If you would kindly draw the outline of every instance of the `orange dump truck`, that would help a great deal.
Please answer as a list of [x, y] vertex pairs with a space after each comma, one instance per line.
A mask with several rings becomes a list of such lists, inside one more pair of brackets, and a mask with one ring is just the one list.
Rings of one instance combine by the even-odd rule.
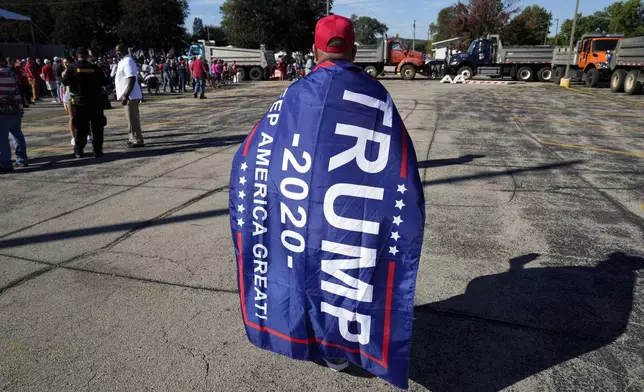
[[409, 80], [414, 79], [417, 73], [430, 77], [430, 71], [429, 67], [426, 63], [424, 54], [420, 52], [407, 49], [404, 43], [401, 39], [394, 38], [390, 39], [384, 37], [374, 45], [358, 45], [358, 47], [354, 64], [359, 65], [372, 76], [375, 77], [383, 73], [385, 66], [396, 66], [396, 73], [400, 74], [402, 79]]
[[619, 41], [623, 39], [624, 35], [586, 34], [578, 41], [571, 55], [568, 47], [556, 47], [553, 53], [552, 66], [553, 74], [552, 81], [558, 84], [564, 76], [566, 65], [570, 63], [569, 72], [567, 76], [572, 80], [585, 82], [587, 87], [597, 87], [601, 81], [609, 81], [611, 76], [610, 59], [611, 54], [615, 49]]

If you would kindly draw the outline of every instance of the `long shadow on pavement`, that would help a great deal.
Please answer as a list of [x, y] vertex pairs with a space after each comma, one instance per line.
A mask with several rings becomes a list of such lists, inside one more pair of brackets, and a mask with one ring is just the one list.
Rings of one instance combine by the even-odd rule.
[[[63, 168], [74, 167], [92, 166], [120, 160], [167, 155], [181, 152], [194, 151], [202, 148], [228, 146], [241, 143], [248, 135], [244, 134], [242, 135], [234, 135], [222, 137], [214, 137], [195, 140], [184, 140], [150, 143], [146, 143], [146, 147], [138, 149], [133, 149], [125, 151], [111, 152], [106, 152], [104, 156], [97, 160], [91, 156], [91, 152], [87, 153], [87, 157], [82, 159], [73, 159], [71, 154], [37, 157], [30, 159], [30, 167], [16, 171], [14, 175], [38, 171], [45, 171]], [[91, 151], [91, 146], [86, 147]]]
[[429, 168], [447, 166], [461, 164], [469, 163], [476, 159], [485, 157], [485, 155], [473, 155], [469, 154], [457, 158], [439, 159], [435, 159], [423, 161], [418, 161], [418, 168]]
[[[511, 259], [508, 272], [475, 278], [468, 285], [464, 293], [445, 300], [415, 307], [416, 318], [414, 328], [411, 379], [435, 392], [450, 391], [498, 391], [551, 367], [605, 346], [616, 340], [626, 329], [632, 309], [636, 271], [644, 268], [644, 258], [615, 252], [595, 267], [561, 267], [523, 268], [539, 255], [531, 254]], [[625, 374], [622, 363], [609, 355], [600, 366], [618, 374]], [[628, 380], [621, 376], [622, 387], [617, 390], [625, 390]]]
[[451, 183], [484, 178], [489, 178], [514, 174], [525, 172], [541, 171], [553, 169], [557, 169], [571, 166], [585, 162], [582, 160], [575, 160], [571, 161], [566, 161], [524, 168], [510, 169], [503, 172], [485, 172], [472, 175], [451, 177], [421, 182], [423, 186], [427, 186]]
[[125, 232], [144, 228], [184, 222], [194, 220], [211, 218], [228, 214], [229, 209], [220, 209], [201, 212], [171, 216], [154, 220], [131, 221], [115, 224], [60, 231], [49, 233], [14, 238], [0, 239], [0, 249], [18, 246], [57, 241], [74, 238], [79, 238], [96, 235], [115, 232]]

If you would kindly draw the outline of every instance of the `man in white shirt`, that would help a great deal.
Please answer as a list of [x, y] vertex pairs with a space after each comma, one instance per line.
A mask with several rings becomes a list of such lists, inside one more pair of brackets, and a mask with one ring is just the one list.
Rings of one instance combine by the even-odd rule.
[[125, 109], [126, 117], [129, 129], [129, 139], [126, 145], [131, 148], [137, 148], [145, 146], [141, 130], [139, 111], [139, 104], [142, 98], [142, 91], [137, 76], [138, 72], [136, 63], [129, 53], [128, 47], [124, 44], [119, 44], [116, 48], [116, 53], [119, 60], [115, 76], [115, 83], [117, 99], [120, 100]]

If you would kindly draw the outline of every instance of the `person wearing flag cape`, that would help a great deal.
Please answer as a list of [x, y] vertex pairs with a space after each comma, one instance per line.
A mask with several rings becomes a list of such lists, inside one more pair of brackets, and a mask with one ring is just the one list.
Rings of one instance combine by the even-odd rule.
[[282, 93], [248, 135], [234, 157], [230, 181], [230, 220], [237, 265], [242, 318], [249, 340], [258, 347], [301, 360], [326, 360], [331, 368], [338, 370], [348, 361], [401, 388], [407, 388], [411, 346], [415, 282], [420, 259], [425, 217], [424, 199], [413, 144], [390, 95], [380, 83], [352, 63], [356, 52], [354, 27], [348, 18], [332, 14], [317, 22], [313, 52], [318, 66], [304, 78], [292, 84]]

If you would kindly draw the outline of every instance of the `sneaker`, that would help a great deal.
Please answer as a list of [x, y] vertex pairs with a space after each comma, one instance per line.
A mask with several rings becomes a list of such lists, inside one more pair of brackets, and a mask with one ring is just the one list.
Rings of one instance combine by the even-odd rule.
[[328, 359], [324, 358], [324, 360], [328, 367], [332, 370], [338, 372], [343, 370], [349, 367], [349, 363], [347, 360], [339, 359]]
[[24, 161], [19, 161], [21, 162], [16, 162], [15, 166], [20, 167], [28, 167], [28, 163]]
[[88, 136], [87, 138], [87, 142], [90, 143], [94, 142], [93, 141], [93, 137], [92, 136]]
[[82, 152], [75, 152], [74, 155], [77, 159], [83, 158], [84, 156], [84, 152], [80, 151]]
[[73, 136], [71, 139], [71, 145], [74, 146], [75, 146], [75, 139]]
[[202, 99], [206, 99], [208, 98], [204, 95], [203, 95], [198, 98]]
[[101, 151], [94, 151], [94, 156], [95, 158], [99, 158], [103, 156], [105, 154]]
[[197, 95], [199, 94], [195, 93], [193, 95], [195, 99], [199, 96]]
[[139, 143], [135, 143], [135, 142], [128, 141], [127, 143], [127, 147], [130, 148], [139, 148], [144, 147], [144, 143], [143, 142]]
[[50, 102], [52, 103], [58, 103], [58, 101], [57, 100], [53, 100], [53, 101]]

